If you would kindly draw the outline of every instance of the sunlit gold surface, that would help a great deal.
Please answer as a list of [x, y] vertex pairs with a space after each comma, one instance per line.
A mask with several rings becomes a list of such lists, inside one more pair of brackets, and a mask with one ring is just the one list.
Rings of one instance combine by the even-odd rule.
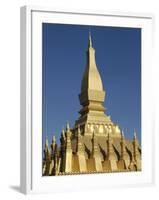
[[105, 98], [105, 93], [100, 75], [96, 65], [95, 56], [95, 51], [92, 45], [91, 35], [89, 35], [89, 40], [87, 54], [87, 65], [83, 77], [81, 87], [81, 92], [79, 96], [81, 106], [80, 115], [73, 128], [71, 130], [67, 122], [66, 130], [62, 130], [60, 141], [61, 141], [61, 146], [57, 145], [55, 136], [50, 147], [47, 139], [44, 150], [43, 169], [43, 175], [58, 175], [92, 173], [112, 172], [141, 171], [141, 148], [137, 140], [136, 132], [134, 130], [134, 136], [132, 140], [128, 140], [124, 137], [124, 133], [120, 129], [118, 125], [112, 122], [110, 116], [105, 115], [105, 109], [103, 105]]

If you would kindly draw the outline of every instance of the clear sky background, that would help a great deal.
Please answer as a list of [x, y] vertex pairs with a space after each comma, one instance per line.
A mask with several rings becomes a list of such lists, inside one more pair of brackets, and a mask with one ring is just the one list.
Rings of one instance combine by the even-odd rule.
[[79, 116], [80, 105], [78, 97], [80, 92], [81, 82], [86, 64], [86, 52], [88, 45], [88, 39], [89, 29], [91, 29], [92, 40], [96, 53], [96, 63], [101, 76], [106, 94], [105, 104], [107, 114], [110, 115], [113, 122], [118, 124], [124, 131], [125, 137], [132, 139], [134, 130], [135, 127], [138, 139], [141, 143], [141, 29], [137, 28], [104, 27], [94, 26], [73, 25], [53, 24], [43, 24], [43, 76], [43, 144], [46, 137], [51, 141], [53, 134], [57, 137], [59, 142], [62, 127], [66, 128], [66, 122], [69, 121], [71, 127], [74, 126], [74, 122]]

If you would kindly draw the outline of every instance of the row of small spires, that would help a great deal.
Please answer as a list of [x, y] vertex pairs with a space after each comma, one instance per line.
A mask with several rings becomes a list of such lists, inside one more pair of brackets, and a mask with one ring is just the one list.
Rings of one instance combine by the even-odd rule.
[[[70, 129], [69, 122], [67, 122], [66, 127], [66, 132], [70, 132]], [[52, 139], [52, 144], [56, 144], [56, 139], [55, 134]], [[49, 146], [48, 138], [46, 137], [45, 143], [45, 147], [48, 146]], [[133, 139], [136, 140], [137, 138], [136, 131], [134, 128], [134, 135]], [[82, 133], [80, 131], [80, 127], [78, 124], [78, 130], [77, 128], [78, 132], [78, 135]], [[121, 138], [124, 138], [124, 132], [122, 129], [121, 134]], [[63, 137], [65, 135], [65, 131], [63, 127], [62, 132]], [[95, 132], [93, 132], [93, 138], [95, 136]], [[109, 137], [109, 132], [108, 135]]]

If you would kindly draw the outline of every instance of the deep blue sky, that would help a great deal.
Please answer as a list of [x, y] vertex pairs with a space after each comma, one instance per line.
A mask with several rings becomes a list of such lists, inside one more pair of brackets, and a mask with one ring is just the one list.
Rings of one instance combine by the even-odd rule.
[[92, 40], [96, 53], [96, 63], [103, 81], [104, 88], [106, 91], [106, 96], [105, 105], [107, 114], [110, 115], [113, 122], [118, 123], [123, 130], [127, 138], [132, 138], [134, 129], [135, 128], [137, 132], [137, 136], [140, 142], [141, 140], [141, 29], [135, 28], [105, 27], [76, 25], [51, 24], [43, 24], [42, 32], [43, 34], [43, 110], [43, 143], [46, 136], [51, 140], [53, 134], [59, 138], [61, 133], [62, 127], [66, 127], [66, 121], [69, 121], [71, 126], [73, 126], [76, 119], [79, 117], [78, 112], [80, 109], [80, 105], [78, 95], [80, 92], [81, 82], [86, 63], [86, 52], [88, 44], [88, 39], [89, 29], [91, 29]]

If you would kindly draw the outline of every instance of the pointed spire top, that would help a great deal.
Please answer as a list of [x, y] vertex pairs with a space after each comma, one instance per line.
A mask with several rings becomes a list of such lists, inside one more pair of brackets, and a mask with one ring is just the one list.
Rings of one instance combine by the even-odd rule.
[[136, 134], [136, 130], [134, 128], [134, 139], [138, 138], [137, 137]]
[[122, 129], [121, 136], [124, 137], [124, 131]]
[[89, 29], [89, 47], [92, 47], [92, 42], [91, 35], [91, 31]]
[[65, 139], [65, 132], [64, 128], [62, 128], [61, 137], [63, 139]]
[[45, 143], [45, 147], [48, 148], [49, 146], [48, 138], [46, 136]]
[[66, 129], [68, 132], [70, 129], [69, 122], [67, 120]]
[[52, 143], [56, 143], [56, 139], [55, 134], [52, 139]]

